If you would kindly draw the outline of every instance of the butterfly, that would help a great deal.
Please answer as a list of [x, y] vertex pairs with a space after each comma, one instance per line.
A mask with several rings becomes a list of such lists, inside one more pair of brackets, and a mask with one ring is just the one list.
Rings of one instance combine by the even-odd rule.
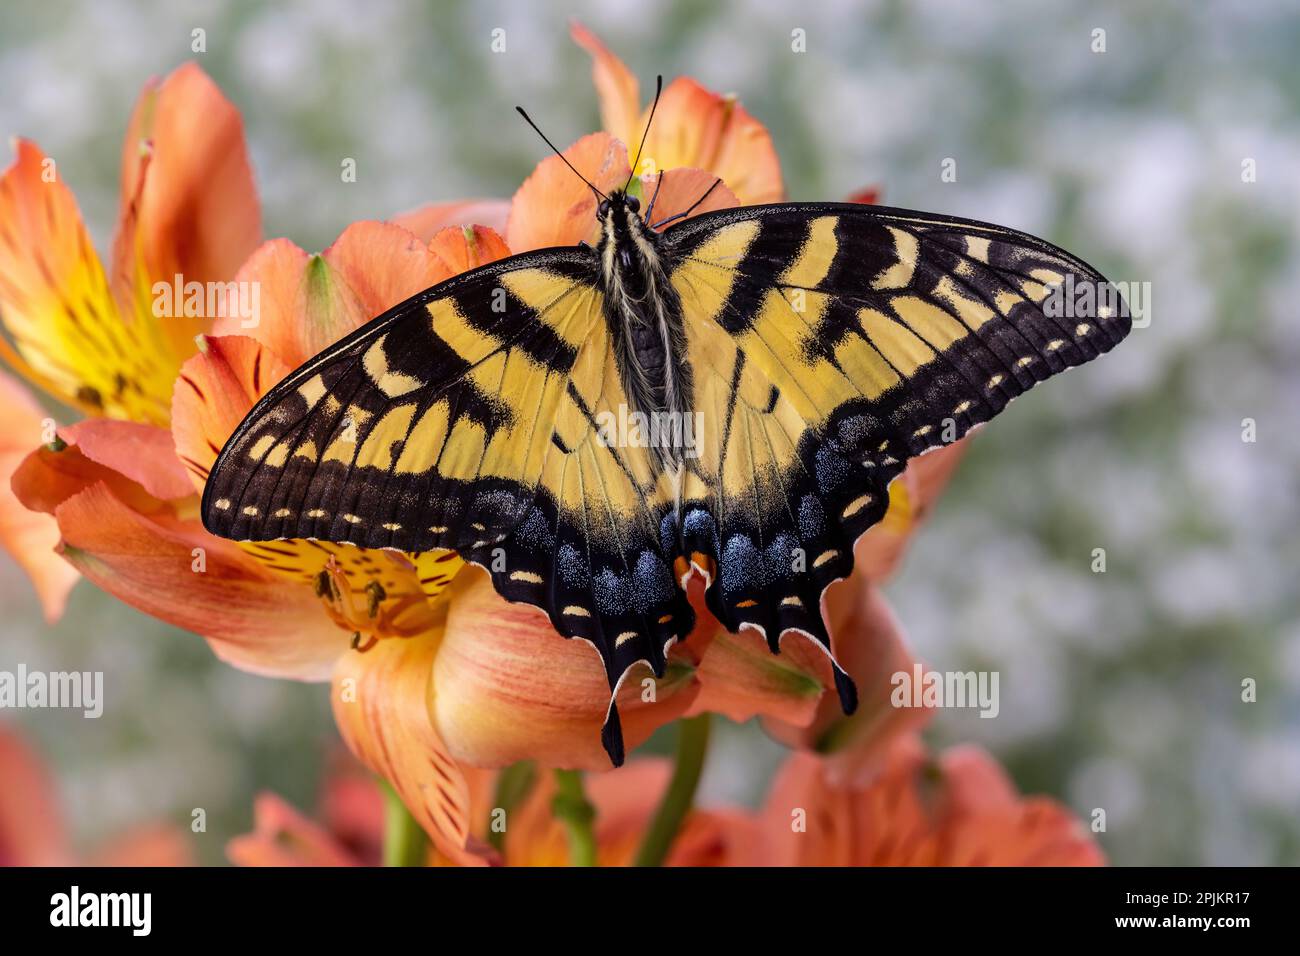
[[811, 637], [829, 655], [844, 712], [856, 707], [856, 690], [832, 654], [820, 601], [828, 585], [852, 572], [854, 541], [886, 514], [890, 483], [914, 457], [958, 439], [1038, 382], [1096, 357], [1124, 339], [1132, 323], [1123, 305], [1080, 318], [1052, 305], [1060, 287], [1114, 289], [1088, 264], [1041, 239], [996, 225], [887, 207], [831, 203], [777, 203], [660, 219], [625, 189], [602, 194], [595, 187], [598, 242], [515, 255], [449, 279], [390, 309], [307, 362], [260, 399], [222, 449], [205, 487], [201, 515], [209, 532], [238, 540], [306, 538], [415, 553], [446, 548], [485, 568], [502, 597], [542, 608], [559, 634], [590, 641], [603, 661], [612, 694], [601, 740], [616, 766], [625, 754], [614, 696], [630, 668], [642, 661], [662, 677], [671, 645], [689, 634], [696, 619], [684, 587], [693, 572], [703, 576], [707, 609], [730, 630], [758, 629], [774, 653], [789, 630]]

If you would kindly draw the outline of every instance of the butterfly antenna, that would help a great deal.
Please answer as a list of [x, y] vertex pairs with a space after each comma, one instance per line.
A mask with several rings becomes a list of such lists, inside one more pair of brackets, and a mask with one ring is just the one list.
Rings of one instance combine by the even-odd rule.
[[522, 107], [516, 106], [516, 110], [562, 161], [603, 201], [608, 198], [585, 177], [576, 168], [546, 136], [528, 115]]
[[662, 90], [662, 75], [657, 75], [657, 81], [656, 92], [641, 141], [631, 166], [631, 172], [628, 180], [624, 187], [625, 192], [632, 182], [636, 175], [636, 171], [654, 116]]

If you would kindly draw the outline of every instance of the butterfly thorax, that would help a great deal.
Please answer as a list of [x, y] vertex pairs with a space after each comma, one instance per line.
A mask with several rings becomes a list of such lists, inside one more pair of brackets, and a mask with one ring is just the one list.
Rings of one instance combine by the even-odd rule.
[[[628, 401], [636, 407], [627, 410], [649, 416], [678, 416], [677, 421], [661, 419], [660, 434], [683, 435], [690, 432], [678, 427], [689, 413], [692, 399], [689, 367], [686, 362], [681, 300], [668, 278], [671, 264], [666, 260], [660, 237], [640, 219], [635, 204], [616, 191], [600, 208], [601, 238], [597, 246], [606, 319], [615, 345], [615, 355]], [[671, 442], [656, 445], [657, 459], [668, 471], [675, 471], [686, 451]]]

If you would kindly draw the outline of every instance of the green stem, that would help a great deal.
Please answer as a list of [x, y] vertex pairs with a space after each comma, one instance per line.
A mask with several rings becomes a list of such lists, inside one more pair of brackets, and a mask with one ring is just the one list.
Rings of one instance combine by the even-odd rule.
[[658, 866], [662, 865], [683, 822], [691, 809], [700, 778], [708, 745], [710, 730], [710, 717], [707, 713], [680, 721], [674, 773], [667, 790], [639, 849], [635, 862], [635, 866]]
[[412, 816], [399, 796], [386, 782], [382, 787], [385, 798], [385, 826], [383, 850], [383, 865], [393, 867], [419, 867], [426, 865], [427, 853], [427, 838], [422, 827]]
[[537, 778], [536, 765], [531, 761], [520, 761], [506, 768], [498, 775], [494, 806], [488, 822], [488, 843], [500, 853], [505, 854], [505, 826], [497, 826], [496, 814], [497, 808], [503, 812], [506, 827], [517, 806], [522, 804], [532, 790]]
[[567, 828], [570, 851], [570, 865], [575, 866], [589, 867], [597, 865], [597, 850], [593, 824], [596, 814], [594, 806], [588, 801], [583, 788], [582, 772], [556, 769], [554, 774], [557, 790], [552, 802], [552, 814]]

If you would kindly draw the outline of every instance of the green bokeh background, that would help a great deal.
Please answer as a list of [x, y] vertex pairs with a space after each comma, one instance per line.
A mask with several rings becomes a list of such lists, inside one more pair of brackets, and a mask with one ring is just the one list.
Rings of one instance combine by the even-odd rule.
[[[1051, 794], [1084, 815], [1106, 808], [1105, 850], [1116, 864], [1300, 863], [1300, 487], [1300, 233], [1300, 19], [1291, 3], [788, 2], [510, 4], [365, 2], [107, 2], [0, 8], [0, 132], [31, 137], [56, 158], [103, 250], [116, 212], [119, 148], [130, 108], [144, 80], [194, 57], [242, 110], [264, 205], [265, 232], [319, 250], [353, 220], [383, 217], [434, 199], [510, 195], [544, 150], [511, 109], [522, 102], [555, 140], [569, 142], [598, 124], [588, 58], [566, 36], [570, 15], [596, 29], [650, 87], [655, 73], [687, 74], [739, 97], [772, 130], [793, 199], [835, 198], [878, 184], [887, 203], [996, 221], [1053, 239], [1117, 279], [1152, 283], [1152, 320], [1112, 355], [1020, 400], [982, 434], [888, 592], [916, 651], [938, 669], [992, 668], [1001, 672], [1001, 715], [945, 711], [927, 733], [936, 745], [973, 740], [995, 752], [1024, 790]], [[140, 615], [81, 583], [62, 622], [47, 628], [17, 567], [0, 554], [0, 668], [105, 670], [108, 704], [98, 722], [55, 711], [12, 713], [53, 763], [76, 835], [85, 847], [135, 821], [208, 811], [208, 832], [194, 837], [202, 859], [220, 863], [226, 838], [249, 828], [253, 793], [268, 788], [310, 808], [323, 761], [336, 741], [324, 688], [255, 678], [217, 663], [202, 642]], [[703, 784], [706, 800], [755, 803], [783, 751], [751, 726], [719, 732]], [[342, 158], [357, 160], [357, 182], [340, 182]], [[1258, 702], [1241, 702], [1242, 679], [1258, 681]], [[207, 53], [190, 53], [193, 29], [206, 30]], [[1091, 572], [1093, 548], [1106, 549], [1107, 573]], [[957, 182], [940, 182], [944, 159], [957, 160]], [[791, 52], [793, 29], [806, 30], [807, 53]], [[495, 27], [506, 29], [506, 52], [490, 52]], [[1255, 420], [1257, 441], [1242, 441], [1243, 419]], [[1094, 52], [1094, 29], [1105, 30], [1105, 52]], [[1242, 182], [1247, 158], [1258, 179]]]

